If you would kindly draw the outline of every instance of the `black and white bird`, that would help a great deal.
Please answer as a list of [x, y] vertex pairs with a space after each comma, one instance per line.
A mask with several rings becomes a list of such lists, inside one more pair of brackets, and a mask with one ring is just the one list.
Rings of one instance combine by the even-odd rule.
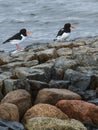
[[69, 23], [66, 23], [63, 28], [59, 30], [55, 39], [53, 40], [56, 41], [64, 41], [69, 37], [71, 32], [71, 27], [73, 29], [77, 28]]
[[25, 40], [23, 39], [27, 38], [25, 37], [31, 33], [29, 32], [25, 29], [24, 28], [19, 31], [21, 32], [19, 32], [6, 40], [1, 44], [4, 44], [8, 42], [12, 44], [15, 44], [18, 51], [21, 51], [22, 50], [20, 46], [18, 45], [23, 41]]

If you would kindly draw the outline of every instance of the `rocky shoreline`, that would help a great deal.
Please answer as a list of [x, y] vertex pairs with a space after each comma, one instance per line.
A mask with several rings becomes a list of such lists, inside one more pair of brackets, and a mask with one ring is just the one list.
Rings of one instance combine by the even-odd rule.
[[89, 38], [84, 38], [78, 39], [68, 42], [61, 42], [57, 43], [55, 42], [47, 44], [37, 44], [26, 47], [24, 51], [13, 55], [8, 52], [0, 52], [0, 99], [1, 103], [0, 104], [0, 126], [5, 130], [5, 128], [10, 128], [13, 130], [26, 130], [24, 129], [31, 130], [90, 130], [98, 130], [98, 37], [91, 37]]

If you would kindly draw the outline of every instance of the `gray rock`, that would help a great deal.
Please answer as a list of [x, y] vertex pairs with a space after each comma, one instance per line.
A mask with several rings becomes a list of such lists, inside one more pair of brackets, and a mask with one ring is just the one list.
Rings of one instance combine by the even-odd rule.
[[60, 89], [61, 88], [68, 89], [68, 88], [70, 84], [70, 82], [69, 81], [61, 80], [51, 80], [49, 83], [49, 88], [59, 88]]
[[27, 80], [11, 79], [7, 79], [5, 80], [4, 81], [4, 89], [3, 90], [4, 94], [6, 94], [11, 91], [19, 89], [24, 89], [28, 91], [32, 90], [30, 88], [30, 86]]
[[55, 65], [54, 66], [54, 70], [52, 74], [54, 80], [55, 79], [59, 79], [59, 80], [63, 79], [64, 74], [65, 70], [70, 69], [75, 69], [77, 65], [77, 62], [75, 60], [67, 58], [67, 57], [62, 56], [62, 57], [56, 59]]
[[92, 100], [88, 100], [89, 103], [92, 103], [98, 106], [98, 98], [96, 98]]
[[0, 74], [0, 90], [1, 92], [4, 86], [3, 85], [4, 80], [10, 78], [11, 78], [12, 74], [11, 72], [4, 72]]
[[12, 57], [9, 56], [9, 53], [5, 52], [0, 52], [0, 65], [1, 65], [11, 62], [12, 58]]
[[69, 69], [66, 71], [65, 70], [64, 79], [65, 80], [70, 81], [71, 85], [69, 88], [70, 90], [77, 91], [83, 91], [87, 90], [91, 82], [91, 77], [90, 76], [86, 76], [86, 75], [77, 71], [76, 71]]
[[39, 61], [38, 63], [38, 60], [33, 60], [31, 61], [27, 61], [23, 63], [23, 66], [26, 67], [32, 67], [38, 65]]
[[44, 71], [45, 70], [39, 69], [35, 69], [24, 67], [17, 67], [17, 69], [16, 67], [14, 72], [16, 76], [20, 79], [25, 80], [23, 79], [36, 80], [46, 82], [48, 82], [50, 80], [50, 76], [47, 75]]
[[72, 49], [68, 48], [61, 48], [57, 50], [57, 55], [60, 56], [68, 56], [72, 55]]
[[24, 123], [25, 127], [29, 130], [55, 130], [53, 129], [58, 130], [87, 130], [85, 126], [84, 128], [84, 125], [79, 121], [73, 119], [69, 120], [71, 119], [67, 120], [62, 120], [54, 118], [44, 117], [37, 117], [33, 118]]

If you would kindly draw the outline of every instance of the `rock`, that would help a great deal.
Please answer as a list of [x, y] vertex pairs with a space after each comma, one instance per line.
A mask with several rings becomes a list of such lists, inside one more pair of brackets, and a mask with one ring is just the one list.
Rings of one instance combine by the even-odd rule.
[[98, 106], [97, 106], [93, 104], [89, 103], [79, 100], [61, 100], [55, 105], [60, 109], [66, 114], [70, 117], [68, 118], [73, 118], [81, 121], [88, 122], [93, 124], [98, 125]]
[[56, 49], [52, 48], [54, 49], [45, 49], [47, 50], [37, 52], [36, 54], [39, 60], [39, 63], [43, 63], [51, 59], [53, 59], [57, 57]]
[[0, 65], [3, 65], [7, 63], [11, 62], [12, 58], [12, 57], [9, 56], [9, 53], [5, 52], [0, 52]]
[[70, 84], [70, 82], [69, 81], [59, 80], [51, 80], [49, 83], [49, 88], [55, 88], [62, 89], [60, 88], [68, 89], [68, 88]]
[[19, 89], [24, 89], [28, 91], [30, 91], [30, 86], [28, 82], [27, 81], [27, 80], [11, 79], [7, 79], [5, 80], [4, 81], [4, 86], [3, 93], [6, 94], [11, 91]]
[[25, 67], [30, 67], [38, 65], [39, 61], [38, 63], [38, 60], [31, 60], [33, 61], [24, 62], [23, 65]]
[[3, 67], [8, 68], [9, 68], [22, 67], [23, 66], [23, 62], [21, 61], [15, 61], [17, 62], [12, 62], [5, 65], [3, 65]]
[[97, 51], [98, 53], [98, 48], [91, 48], [88, 46], [82, 46], [78, 48], [75, 48], [73, 51], [73, 58], [76, 58], [81, 66], [87, 66], [85, 67], [90, 66], [97, 66], [98, 60], [98, 56]]
[[69, 90], [65, 89], [59, 89], [53, 88], [49, 89], [48, 88], [40, 90], [36, 98], [35, 103], [36, 104], [41, 103], [45, 103], [55, 105], [58, 101], [63, 99], [68, 100], [81, 100], [81, 97], [77, 94]]
[[64, 76], [64, 80], [70, 81], [70, 85], [72, 85], [68, 88], [71, 90], [76, 91], [84, 91], [88, 89], [91, 82], [91, 77], [77, 71], [71, 69], [67, 69], [69, 70], [66, 70]]
[[98, 106], [98, 98], [96, 98], [92, 100], [88, 100], [89, 103], [92, 103]]
[[72, 49], [68, 48], [61, 48], [57, 50], [57, 55], [60, 56], [68, 56], [72, 55]]
[[56, 107], [52, 105], [46, 104], [39, 104], [35, 105], [28, 110], [27, 111], [24, 116], [23, 119], [25, 121], [26, 121], [35, 117], [49, 117], [61, 119], [68, 119], [68, 116], [65, 114], [60, 110]]
[[64, 74], [65, 70], [70, 69], [75, 69], [77, 65], [77, 62], [74, 60], [67, 58], [64, 56], [61, 57], [56, 59], [54, 67], [54, 70], [52, 74], [53, 75], [53, 79], [59, 79], [59, 80], [63, 79]]
[[91, 100], [92, 100], [97, 97], [97, 95], [96, 90], [88, 90], [86, 91], [81, 91], [77, 92], [82, 98], [82, 99], [86, 101]]
[[20, 123], [15, 121], [8, 121], [0, 118], [0, 130], [25, 130], [24, 126]]
[[30, 91], [32, 98], [32, 102], [34, 102], [38, 93], [38, 91], [44, 88], [49, 88], [49, 87], [48, 83], [35, 80], [28, 80], [28, 82], [30, 85]]
[[0, 103], [3, 97], [3, 95], [0, 90]]
[[83, 122], [84, 126], [88, 129], [86, 130], [98, 130], [98, 127], [92, 124], [87, 122]]
[[1, 103], [10, 103], [14, 104], [18, 107], [20, 116], [20, 119], [26, 111], [32, 106], [31, 101], [31, 97], [29, 93], [25, 90], [21, 89], [17, 90], [15, 90], [8, 93], [1, 101]]
[[72, 48], [73, 47], [73, 43], [71, 42], [54, 42], [52, 43], [51, 43], [47, 46], [50, 48], [54, 48], [58, 49], [63, 48]]
[[[17, 67], [14, 72], [15, 74], [13, 75], [16, 75], [19, 79], [23, 80], [27, 79], [32, 80], [36, 80], [40, 81], [47, 82], [50, 80], [50, 76], [47, 75], [44, 70], [40, 69], [34, 69], [26, 67]], [[47, 78], [47, 76], [48, 76], [48, 77]]]
[[39, 69], [44, 71], [46, 76], [49, 80], [50, 82], [52, 72], [53, 70], [54, 62], [51, 61], [51, 62], [44, 63], [31, 67], [33, 69]]
[[11, 72], [4, 72], [0, 74], [0, 91], [2, 91], [4, 87], [3, 84], [4, 80], [9, 79], [7, 78], [11, 78], [12, 74]]
[[2, 103], [4, 104], [0, 104], [0, 118], [2, 118], [6, 120], [13, 121], [19, 121], [19, 114], [18, 107], [16, 105], [9, 103]]
[[25, 127], [29, 130], [87, 130], [82, 123], [78, 121], [73, 119], [69, 120], [63, 120], [54, 118], [44, 117], [36, 117], [28, 120], [24, 123]]

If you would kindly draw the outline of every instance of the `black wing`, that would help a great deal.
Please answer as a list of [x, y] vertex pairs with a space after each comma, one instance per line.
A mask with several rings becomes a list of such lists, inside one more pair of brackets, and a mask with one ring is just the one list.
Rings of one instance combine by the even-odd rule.
[[22, 36], [21, 37], [20, 33], [18, 33], [16, 34], [5, 41], [2, 43], [4, 44], [11, 41], [11, 40], [15, 39], [18, 40], [16, 39], [20, 40], [21, 40]]
[[60, 29], [56, 37], [59, 36], [60, 36], [64, 33], [64, 29], [62, 29], [64, 28]]

